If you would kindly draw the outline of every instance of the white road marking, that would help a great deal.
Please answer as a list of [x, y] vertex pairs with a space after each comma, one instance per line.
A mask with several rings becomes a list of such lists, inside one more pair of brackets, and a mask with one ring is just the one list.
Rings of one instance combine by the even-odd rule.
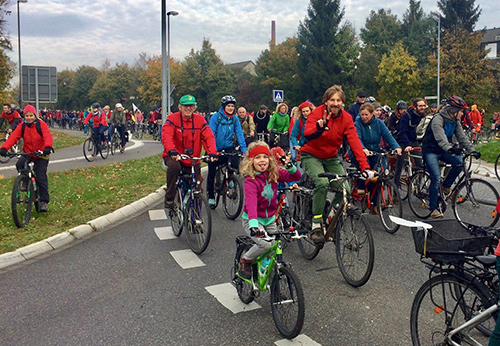
[[230, 282], [222, 284], [205, 287], [206, 290], [211, 294], [225, 307], [235, 314], [240, 312], [249, 311], [261, 308], [261, 306], [254, 301], [249, 304], [242, 303], [238, 296], [236, 289]]
[[161, 220], [166, 220], [167, 218], [167, 216], [164, 209], [157, 209], [153, 210], [150, 210], [148, 211], [150, 220], [152, 221]]
[[290, 340], [288, 339], [283, 339], [275, 342], [274, 344], [278, 346], [290, 346], [294, 345], [309, 346], [318, 346], [322, 345], [318, 343], [313, 340], [304, 334], [300, 334], [295, 338]]
[[168, 226], [164, 227], [153, 228], [159, 240], [167, 240], [172, 239], [176, 239], [179, 238], [175, 236], [172, 230], [172, 227]]
[[205, 266], [205, 263], [204, 263], [199, 259], [197, 255], [192, 252], [192, 251], [188, 249], [186, 250], [182, 250], [174, 251], [170, 252], [170, 253], [174, 259], [183, 269], [187, 269]]

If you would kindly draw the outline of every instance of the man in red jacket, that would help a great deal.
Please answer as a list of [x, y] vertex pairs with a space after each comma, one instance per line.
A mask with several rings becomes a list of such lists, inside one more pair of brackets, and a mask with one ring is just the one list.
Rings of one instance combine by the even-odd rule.
[[21, 117], [18, 112], [14, 110], [13, 112], [12, 107], [10, 104], [5, 103], [3, 106], [3, 111], [0, 115], [0, 128], [1, 128], [5, 119], [9, 122], [10, 126], [6, 131], [10, 134], [17, 127], [18, 123], [22, 120]]
[[31, 105], [27, 105], [24, 110], [24, 121], [18, 125], [6, 142], [0, 147], [0, 156], [6, 156], [9, 149], [22, 137], [24, 141], [24, 152], [29, 153], [39, 151], [43, 151], [43, 156], [26, 158], [27, 157], [20, 157], [15, 165], [18, 171], [22, 169], [26, 160], [30, 160], [35, 162], [34, 170], [36, 177], [37, 185], [39, 189], [40, 205], [40, 211], [44, 212], [48, 211], [49, 195], [47, 174], [47, 170], [50, 152], [52, 151], [52, 137], [47, 124], [36, 117], [36, 109]]
[[[301, 165], [304, 170], [313, 180], [315, 184], [312, 207], [313, 219], [311, 239], [318, 244], [323, 244], [325, 240], [322, 224], [322, 215], [324, 211], [329, 182], [328, 178], [319, 178], [318, 175], [323, 172], [330, 172], [338, 174], [344, 174], [344, 170], [337, 152], [342, 143], [342, 139], [345, 135], [349, 144], [361, 169], [365, 171], [367, 175], [373, 177], [361, 144], [355, 129], [351, 115], [343, 109], [345, 102], [345, 95], [340, 85], [334, 85], [325, 91], [322, 105], [317, 107], [309, 116], [305, 124], [304, 135], [307, 141], [301, 149]], [[342, 194], [335, 194], [332, 204], [337, 205], [343, 198]], [[339, 183], [332, 183], [332, 188], [340, 188]]]
[[[180, 111], [169, 115], [162, 129], [161, 139], [164, 149], [162, 156], [167, 168], [166, 180], [167, 186], [164, 207], [173, 209], [177, 178], [183, 168], [190, 171], [191, 160], [180, 160], [179, 154], [185, 154], [196, 157], [200, 157], [202, 146], [210, 156], [212, 161], [216, 160], [218, 156], [216, 148], [214, 135], [203, 116], [195, 113], [197, 102], [193, 95], [185, 95], [180, 98], [179, 106]], [[200, 162], [196, 162], [195, 171], [196, 179], [200, 184], [197, 188], [201, 188], [201, 167]]]

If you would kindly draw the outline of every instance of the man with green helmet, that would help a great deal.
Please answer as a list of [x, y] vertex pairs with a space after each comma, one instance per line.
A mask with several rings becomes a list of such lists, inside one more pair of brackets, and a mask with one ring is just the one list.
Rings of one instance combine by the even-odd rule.
[[[195, 97], [191, 95], [183, 95], [179, 101], [179, 111], [169, 115], [162, 129], [161, 139], [164, 149], [162, 156], [167, 168], [166, 180], [167, 186], [164, 204], [165, 208], [173, 208], [177, 178], [182, 169], [190, 170], [191, 160], [180, 160], [179, 154], [184, 154], [196, 157], [200, 156], [203, 147], [212, 160], [216, 160], [218, 156], [216, 149], [215, 140], [213, 133], [203, 117], [199, 114], [195, 113], [197, 103]], [[199, 160], [195, 166], [196, 180], [201, 183], [201, 168]]]

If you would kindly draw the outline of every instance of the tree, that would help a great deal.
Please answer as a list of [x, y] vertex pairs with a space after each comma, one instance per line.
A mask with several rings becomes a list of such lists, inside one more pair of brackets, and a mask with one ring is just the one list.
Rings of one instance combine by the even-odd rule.
[[423, 10], [420, 5], [421, 2], [416, 0], [409, 0], [409, 7], [403, 16], [402, 29], [401, 27], [403, 45], [411, 55], [417, 58], [419, 68], [423, 68], [427, 64], [429, 53], [436, 50], [436, 22], [430, 17], [424, 14]]
[[9, 84], [10, 79], [14, 77], [15, 65], [6, 54], [7, 51], [11, 51], [12, 49], [11, 43], [9, 38], [5, 31], [4, 27], [6, 22], [4, 19], [4, 15], [6, 12], [5, 8], [9, 4], [9, 0], [0, 0], [0, 72], [0, 99], [4, 100], [4, 102], [7, 102], [7, 97], [9, 100], [12, 95], [7, 91]]
[[389, 56], [384, 55], [379, 66], [377, 80], [381, 86], [377, 98], [395, 107], [397, 100], [409, 100], [421, 95], [421, 88], [420, 71], [417, 66], [417, 59], [411, 56], [408, 51], [404, 49], [402, 43], [398, 42], [391, 51]]
[[[463, 97], [469, 105], [475, 103], [482, 108], [487, 108], [491, 103], [494, 98], [498, 98], [498, 92], [499, 88], [498, 81], [494, 76], [494, 72], [488, 67], [488, 62], [484, 59], [486, 55], [485, 47], [481, 47], [481, 33], [470, 34], [466, 29], [457, 29], [456, 35], [448, 31], [442, 39], [441, 51], [440, 70], [440, 93], [444, 98], [451, 95], [457, 95]], [[431, 66], [426, 73], [429, 78], [436, 78], [437, 72], [437, 59], [431, 56], [430, 61]]]
[[363, 89], [369, 93], [367, 94], [374, 95], [380, 88], [375, 78], [378, 72], [378, 66], [384, 54], [388, 55], [396, 43], [402, 38], [401, 31], [401, 24], [395, 15], [391, 14], [390, 10], [386, 11], [382, 8], [376, 12], [372, 10], [365, 23], [365, 27], [360, 30], [360, 37], [365, 45], [361, 51], [359, 62], [356, 71], [356, 87]]
[[354, 29], [350, 23], [341, 24], [345, 10], [340, 8], [340, 0], [311, 0], [305, 20], [299, 24], [297, 51], [298, 55], [297, 73], [299, 77], [300, 89], [303, 98], [312, 100], [317, 103], [321, 102], [324, 91], [333, 84], [340, 84], [345, 88], [351, 86], [357, 58], [359, 54], [359, 46]]
[[289, 38], [282, 43], [271, 47], [262, 52], [257, 60], [256, 69], [257, 77], [260, 85], [259, 94], [261, 102], [265, 102], [270, 99], [273, 89], [283, 90], [286, 98], [293, 104], [297, 104], [303, 101], [298, 89], [296, 68], [298, 59], [296, 47], [298, 42], [298, 38]]
[[62, 109], [71, 110], [76, 108], [76, 102], [72, 99], [73, 89], [75, 85], [75, 72], [67, 69], [57, 73], [58, 95], [58, 100], [56, 104], [56, 109]]
[[474, 7], [475, 0], [438, 0], [438, 6], [443, 14], [443, 18], [441, 20], [441, 25], [444, 30], [447, 30], [453, 33], [457, 33], [457, 29], [463, 28], [469, 32], [473, 32], [480, 15], [481, 11], [478, 6]]
[[101, 102], [98, 100], [94, 100], [89, 97], [89, 93], [97, 79], [100, 72], [95, 68], [90, 66], [82, 66], [78, 67], [75, 73], [75, 83], [70, 97], [74, 100], [74, 106], [82, 109], [91, 105], [94, 101]]
[[197, 98], [199, 111], [206, 111], [219, 109], [221, 97], [227, 94], [232, 94], [235, 89], [235, 82], [234, 75], [230, 68], [225, 65], [212, 47], [208, 39], [204, 39], [202, 45], [201, 51], [196, 52], [192, 49], [182, 66], [178, 91], [184, 94], [191, 93]]

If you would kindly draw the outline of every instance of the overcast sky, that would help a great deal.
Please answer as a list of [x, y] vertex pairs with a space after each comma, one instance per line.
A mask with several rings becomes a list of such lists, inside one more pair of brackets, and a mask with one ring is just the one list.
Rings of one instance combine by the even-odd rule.
[[[141, 52], [153, 55], [161, 55], [161, 0], [28, 0], [27, 4], [20, 2], [22, 65], [56, 66], [58, 70], [74, 69], [82, 65], [90, 65], [99, 68], [107, 57], [112, 65], [123, 62], [133, 63]], [[257, 59], [263, 50], [268, 49], [271, 33], [271, 21], [276, 20], [277, 44], [295, 35], [300, 21], [304, 20], [309, 0], [193, 0], [177, 1], [167, 0], [167, 11], [173, 10], [180, 12], [178, 16], [170, 17], [171, 55], [176, 59], [182, 61], [192, 49], [200, 51], [203, 38], [208, 38], [224, 62], [229, 63]], [[345, 7], [345, 19], [353, 23], [357, 31], [363, 27], [370, 10], [389, 9], [401, 19], [408, 6], [408, 1], [384, 0], [375, 1], [357, 0], [342, 0], [341, 4]], [[500, 27], [498, 0], [475, 0], [483, 11], [475, 29]], [[9, 54], [14, 63], [18, 63], [16, 0], [12, 0], [8, 8], [12, 14], [5, 16], [14, 51]], [[421, 5], [426, 13], [437, 10], [437, 0], [422, 0]]]

